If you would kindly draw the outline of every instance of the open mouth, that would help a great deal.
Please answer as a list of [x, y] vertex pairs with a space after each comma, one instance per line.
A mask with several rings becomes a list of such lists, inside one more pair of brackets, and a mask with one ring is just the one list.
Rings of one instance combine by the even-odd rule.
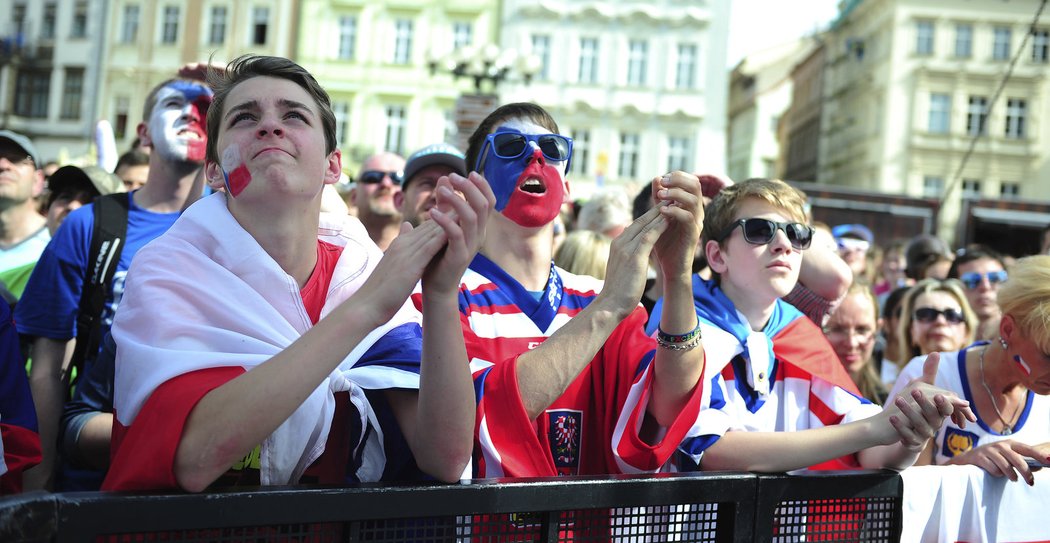
[[193, 139], [202, 140], [204, 139], [203, 134], [199, 131], [191, 129], [182, 129], [177, 132], [177, 136], [185, 136]]
[[540, 179], [534, 178], [528, 178], [518, 186], [521, 191], [532, 194], [543, 194], [546, 192], [546, 188], [544, 184]]

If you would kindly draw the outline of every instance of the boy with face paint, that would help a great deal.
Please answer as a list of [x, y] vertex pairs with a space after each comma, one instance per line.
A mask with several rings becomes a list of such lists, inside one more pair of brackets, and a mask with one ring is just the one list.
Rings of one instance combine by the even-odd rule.
[[[458, 281], [480, 244], [493, 198], [480, 176], [445, 178], [439, 185], [432, 220], [414, 229], [406, 225], [384, 255], [370, 239], [358, 219], [345, 215], [319, 214], [324, 186], [338, 182], [342, 169], [330, 99], [310, 73], [289, 59], [248, 55], [234, 60], [213, 84], [217, 91], [211, 111], [205, 171], [210, 186], [220, 191], [192, 205], [170, 231], [139, 254], [127, 281], [128, 300], [113, 324], [117, 358], [113, 464], [103, 489], [180, 488], [197, 492], [209, 486], [292, 484], [300, 482], [340, 483], [402, 477], [416, 469], [443, 481], [459, 480], [469, 460], [473, 418], [472, 385], [456, 314]], [[407, 300], [417, 282], [422, 284], [422, 316]], [[419, 325], [423, 317], [429, 322], [425, 335]]]
[[[569, 273], [552, 265], [553, 222], [569, 191], [564, 176], [571, 158], [571, 140], [559, 135], [556, 123], [544, 109], [529, 103], [504, 105], [488, 115], [470, 139], [466, 163], [484, 174], [496, 197], [496, 207], [482, 249], [463, 276], [459, 291], [460, 316], [477, 393], [473, 475], [477, 477], [582, 475], [651, 472], [661, 469], [698, 413], [704, 356], [689, 299], [689, 273], [702, 216], [698, 178], [678, 172], [653, 180], [660, 204], [628, 227], [612, 246], [606, 282]], [[649, 253], [655, 250], [666, 280], [665, 296], [686, 301], [671, 308], [660, 347], [641, 330], [647, 316], [639, 301], [644, 286]]]
[[[201, 195], [203, 178], [200, 174], [206, 141], [205, 120], [213, 92], [199, 80], [176, 78], [164, 81], [152, 89], [145, 102], [142, 121], [136, 129], [144, 146], [150, 147], [148, 183], [140, 189], [128, 193], [127, 233], [112, 283], [105, 290], [106, 299], [101, 320], [102, 336], [108, 331], [122, 296], [127, 269], [140, 248], [169, 229], [182, 210]], [[25, 302], [17, 306], [15, 316], [19, 333], [33, 338], [30, 380], [38, 414], [44, 459], [37, 469], [27, 474], [27, 488], [51, 488], [54, 453], [63, 401], [68, 392], [66, 368], [69, 362], [77, 333], [77, 318], [94, 226], [94, 205], [89, 204], [70, 213], [43, 254], [27, 286]], [[93, 417], [86, 417], [74, 430], [83, 446], [101, 450], [100, 457], [108, 451], [112, 414], [95, 412]], [[64, 489], [96, 489], [101, 482], [101, 473], [63, 481]], [[97, 353], [87, 353], [81, 375], [89, 373]]]

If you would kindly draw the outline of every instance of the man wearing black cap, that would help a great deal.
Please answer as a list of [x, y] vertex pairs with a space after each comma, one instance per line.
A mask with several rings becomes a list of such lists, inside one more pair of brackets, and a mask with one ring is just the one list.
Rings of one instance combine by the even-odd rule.
[[50, 235], [45, 225], [45, 219], [36, 211], [36, 199], [44, 189], [44, 176], [38, 165], [39, 159], [34, 146], [26, 136], [7, 130], [0, 130], [0, 280], [6, 288], [16, 299], [21, 296], [33, 268], [50, 239]]
[[96, 166], [88, 166], [81, 168], [74, 166], [64, 166], [55, 171], [47, 181], [50, 194], [47, 206], [47, 226], [52, 236], [70, 212], [90, 203], [98, 196], [123, 191], [123, 183], [120, 178]]
[[404, 180], [400, 192], [395, 193], [394, 198], [404, 220], [417, 227], [424, 221], [429, 219], [429, 211], [437, 202], [433, 194], [439, 178], [455, 173], [465, 177], [467, 173], [464, 154], [454, 147], [446, 143], [437, 143], [425, 147], [410, 155], [404, 170]]

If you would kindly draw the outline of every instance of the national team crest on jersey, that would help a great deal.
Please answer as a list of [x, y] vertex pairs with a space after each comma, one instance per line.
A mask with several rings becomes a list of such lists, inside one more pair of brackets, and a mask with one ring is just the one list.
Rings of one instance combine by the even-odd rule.
[[574, 410], [553, 410], [548, 412], [548, 438], [555, 467], [560, 475], [576, 475], [579, 469], [580, 447], [582, 428], [582, 411]]
[[976, 434], [959, 429], [950, 427], [945, 427], [946, 432], [943, 446], [942, 454], [947, 457], [953, 457], [961, 454], [973, 449], [977, 444], [979, 438]]

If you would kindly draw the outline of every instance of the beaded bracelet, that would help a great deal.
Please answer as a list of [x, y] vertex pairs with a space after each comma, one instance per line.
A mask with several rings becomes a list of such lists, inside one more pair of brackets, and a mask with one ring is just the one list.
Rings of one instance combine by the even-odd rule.
[[656, 338], [659, 346], [670, 350], [679, 351], [688, 351], [700, 344], [702, 337], [699, 323], [692, 331], [679, 335], [668, 334], [659, 329]]

